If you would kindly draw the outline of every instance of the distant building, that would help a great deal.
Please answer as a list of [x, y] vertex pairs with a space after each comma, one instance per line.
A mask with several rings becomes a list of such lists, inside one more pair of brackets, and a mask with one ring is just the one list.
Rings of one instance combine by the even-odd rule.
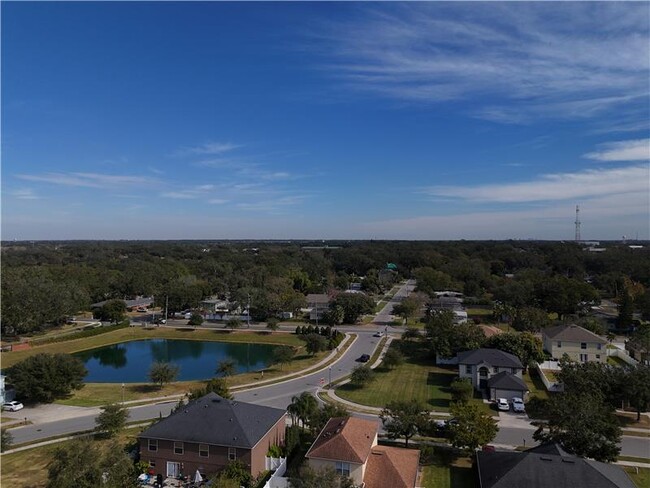
[[[133, 311], [139, 308], [147, 308], [152, 306], [154, 302], [154, 297], [143, 297], [139, 296], [134, 299], [126, 300], [122, 300], [125, 304], [128, 311]], [[113, 299], [95, 303], [91, 305], [91, 309], [101, 308], [104, 305]]]
[[585, 362], [591, 361], [602, 362], [607, 362], [606, 340], [594, 333], [576, 325], [565, 325], [550, 327], [543, 329], [542, 334], [544, 349], [555, 359], [560, 360], [565, 354], [574, 361]]
[[307, 310], [310, 316], [310, 320], [318, 320], [323, 318], [324, 314], [329, 308], [330, 299], [329, 295], [325, 294], [308, 294], [306, 298], [307, 304]]

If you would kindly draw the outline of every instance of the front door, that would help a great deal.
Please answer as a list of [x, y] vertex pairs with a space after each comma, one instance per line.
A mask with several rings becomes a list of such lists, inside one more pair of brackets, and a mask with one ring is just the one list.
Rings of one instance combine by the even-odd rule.
[[167, 462], [167, 471], [166, 476], [175, 478], [179, 476], [180, 472], [180, 463], [176, 462]]

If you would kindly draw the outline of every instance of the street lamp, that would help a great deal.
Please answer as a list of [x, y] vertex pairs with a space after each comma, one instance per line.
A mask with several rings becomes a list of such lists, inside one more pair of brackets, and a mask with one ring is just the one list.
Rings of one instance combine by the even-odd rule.
[[330, 365], [329, 370], [329, 386], [327, 386], [331, 389], [332, 384], [332, 380], [331, 376], [332, 372], [332, 368]]
[[122, 404], [124, 404], [125, 398], [125, 385], [123, 382], [121, 386], [122, 390]]

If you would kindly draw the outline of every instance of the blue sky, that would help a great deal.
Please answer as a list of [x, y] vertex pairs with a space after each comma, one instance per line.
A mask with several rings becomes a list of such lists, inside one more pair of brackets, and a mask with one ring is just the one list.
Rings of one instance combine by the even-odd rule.
[[220, 3], [124, 2], [20, 3], [2, 2], [2, 239], [348, 238], [346, 239], [573, 239], [576, 203], [580, 206], [583, 239], [649, 238], [650, 5], [646, 3]]

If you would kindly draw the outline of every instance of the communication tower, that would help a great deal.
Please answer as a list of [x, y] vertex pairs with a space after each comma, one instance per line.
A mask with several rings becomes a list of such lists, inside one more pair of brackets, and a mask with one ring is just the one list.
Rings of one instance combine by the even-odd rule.
[[581, 224], [579, 214], [579, 205], [576, 205], [576, 210], [575, 231], [575, 242], [579, 242], [581, 241], [581, 237], [580, 228]]

